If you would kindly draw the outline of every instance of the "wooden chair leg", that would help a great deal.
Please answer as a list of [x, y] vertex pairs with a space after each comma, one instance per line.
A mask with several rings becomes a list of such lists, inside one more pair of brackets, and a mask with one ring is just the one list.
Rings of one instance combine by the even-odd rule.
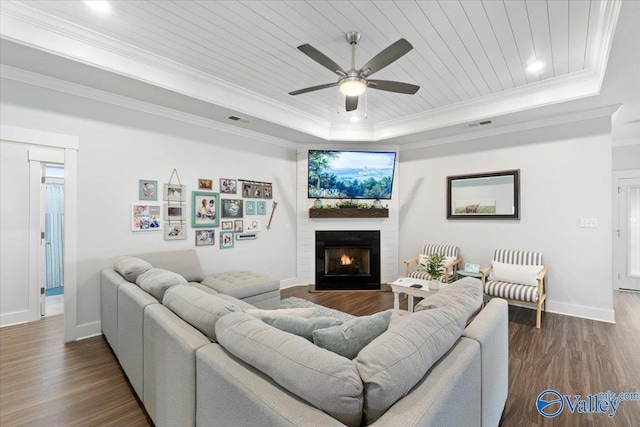
[[542, 301], [539, 300], [537, 304], [537, 309], [536, 324], [536, 328], [539, 329], [540, 329], [541, 325], [541, 315]]

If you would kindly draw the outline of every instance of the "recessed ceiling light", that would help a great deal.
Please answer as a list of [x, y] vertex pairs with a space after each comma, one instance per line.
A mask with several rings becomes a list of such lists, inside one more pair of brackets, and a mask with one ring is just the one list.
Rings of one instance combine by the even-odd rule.
[[350, 121], [356, 123], [354, 122], [358, 122], [360, 121], [360, 117], [356, 116], [352, 116], [350, 119]]
[[535, 73], [540, 71], [544, 68], [545, 64], [542, 60], [533, 59], [533, 60], [528, 61], [527, 66], [527, 72], [531, 73]]
[[103, 13], [107, 13], [111, 10], [111, 6], [109, 2], [104, 0], [85, 0], [85, 3], [92, 9], [98, 12]]

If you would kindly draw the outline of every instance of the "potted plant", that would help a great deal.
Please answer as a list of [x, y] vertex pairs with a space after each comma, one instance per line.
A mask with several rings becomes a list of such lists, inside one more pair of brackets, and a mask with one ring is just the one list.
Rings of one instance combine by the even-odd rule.
[[425, 269], [431, 279], [431, 283], [429, 285], [429, 290], [440, 290], [440, 280], [443, 275], [444, 268], [444, 264], [445, 256], [439, 253], [434, 253], [427, 256], [426, 261]]

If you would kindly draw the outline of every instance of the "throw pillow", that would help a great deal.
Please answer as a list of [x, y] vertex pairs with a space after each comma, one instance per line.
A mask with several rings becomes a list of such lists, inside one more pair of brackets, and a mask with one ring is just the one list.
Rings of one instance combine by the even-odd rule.
[[427, 372], [453, 345], [461, 335], [464, 327], [464, 319], [454, 310], [448, 307], [418, 312], [406, 317], [362, 349], [354, 361], [365, 387], [364, 396], [364, 406], [365, 426], [373, 423], [385, 413], [394, 403], [407, 394], [424, 376]]
[[369, 316], [360, 317], [346, 322], [341, 325], [329, 328], [317, 330], [313, 332], [313, 342], [318, 346], [326, 349], [350, 359], [354, 359], [360, 351], [364, 347], [387, 330], [391, 316], [391, 311], [386, 311]]
[[316, 307], [306, 307], [304, 308], [274, 309], [275, 310], [259, 309], [249, 309], [245, 310], [246, 313], [251, 315], [260, 319], [265, 316], [273, 317], [276, 316], [294, 316], [298, 317], [309, 318], [313, 317], [316, 313]]
[[232, 312], [241, 311], [241, 309], [232, 303], [225, 301], [212, 294], [207, 293], [192, 286], [186, 285], [176, 285], [165, 291], [162, 303], [181, 318], [201, 332], [211, 340], [216, 342], [215, 325], [220, 318]]
[[438, 292], [428, 296], [419, 302], [415, 307], [414, 311], [417, 312], [424, 310], [446, 307], [451, 307], [460, 311], [460, 316], [465, 318], [467, 322], [470, 322], [482, 306], [482, 297], [483, 293], [482, 282], [475, 278], [467, 277], [454, 282], [444, 287]]
[[171, 271], [156, 268], [152, 268], [137, 277], [136, 283], [146, 292], [155, 297], [158, 301], [162, 301], [166, 290], [173, 286], [181, 284], [185, 285], [189, 284], [184, 278], [178, 274]]
[[261, 320], [266, 323], [286, 332], [300, 336], [312, 342], [313, 340], [313, 332], [316, 330], [337, 326], [343, 324], [342, 320], [329, 317], [313, 317], [308, 319], [306, 318], [291, 316], [264, 316]]
[[230, 353], [270, 377], [282, 387], [346, 425], [356, 427], [361, 425], [363, 398], [363, 388], [361, 379], [352, 361], [316, 346], [302, 338], [275, 328], [246, 313], [239, 312], [226, 315], [217, 322], [215, 328], [219, 343]]
[[530, 286], [537, 286], [537, 282], [536, 278], [545, 266], [539, 265], [522, 265], [502, 263], [495, 260], [491, 262], [493, 267], [490, 273], [490, 280], [513, 283]]
[[128, 256], [121, 256], [116, 259], [114, 265], [114, 269], [128, 280], [129, 282], [136, 283], [137, 277], [152, 268], [152, 265], [146, 261], [139, 258]]

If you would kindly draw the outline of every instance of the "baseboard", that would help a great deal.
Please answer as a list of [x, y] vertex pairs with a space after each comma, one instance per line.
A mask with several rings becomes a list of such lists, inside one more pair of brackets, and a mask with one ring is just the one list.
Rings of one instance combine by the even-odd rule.
[[10, 326], [16, 324], [27, 323], [29, 320], [29, 313], [27, 309], [23, 311], [14, 312], [10, 313], [0, 314], [0, 327]]
[[306, 283], [300, 283], [298, 279], [296, 278], [288, 278], [290, 279], [285, 279], [280, 281], [280, 289], [285, 289], [297, 286], [306, 285], [308, 284]]
[[573, 304], [559, 302], [547, 301], [547, 311], [553, 313], [577, 317], [615, 324], [615, 312], [613, 309], [607, 310]]
[[101, 328], [101, 321], [89, 323], [85, 324], [76, 326], [76, 340], [80, 340], [103, 334], [102, 333]]

